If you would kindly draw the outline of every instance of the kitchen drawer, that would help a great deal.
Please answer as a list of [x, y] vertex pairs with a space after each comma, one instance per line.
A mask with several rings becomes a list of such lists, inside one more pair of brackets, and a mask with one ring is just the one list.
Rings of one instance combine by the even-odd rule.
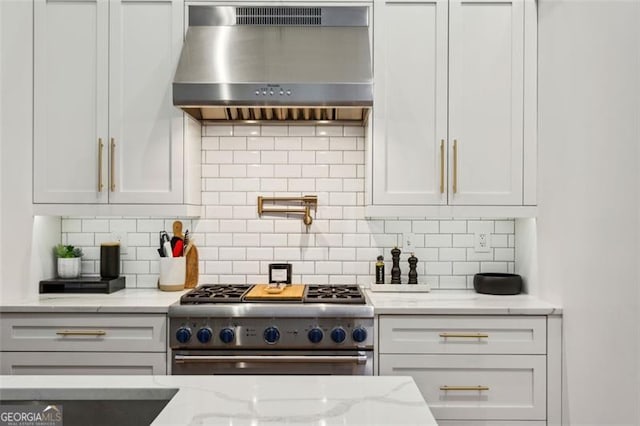
[[100, 314], [96, 313], [84, 314], [53, 314], [21, 313], [0, 315], [1, 342], [3, 351], [82, 351], [105, 352], [165, 352], [167, 345], [167, 320], [165, 315], [136, 314]]
[[1, 352], [0, 357], [0, 372], [4, 375], [166, 375], [166, 353], [83, 352]]
[[546, 317], [518, 316], [437, 316], [381, 315], [379, 321], [379, 353], [428, 353], [437, 354], [441, 353], [460, 354], [546, 354]]
[[[464, 420], [468, 419], [505, 420], [546, 420], [546, 357], [539, 355], [379, 355], [380, 375], [412, 376], [434, 415], [437, 420]], [[473, 389], [481, 386], [483, 390]]]

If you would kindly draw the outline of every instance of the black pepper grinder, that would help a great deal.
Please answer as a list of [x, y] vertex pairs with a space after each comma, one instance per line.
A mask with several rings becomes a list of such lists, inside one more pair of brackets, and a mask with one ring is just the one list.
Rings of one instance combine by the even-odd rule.
[[391, 250], [392, 259], [391, 280], [391, 284], [401, 284], [401, 271], [399, 265], [401, 250], [396, 247]]
[[409, 267], [408, 280], [408, 284], [418, 284], [417, 278], [418, 276], [416, 268], [417, 266], [418, 260], [414, 255], [414, 253], [411, 253], [411, 255], [408, 259]]

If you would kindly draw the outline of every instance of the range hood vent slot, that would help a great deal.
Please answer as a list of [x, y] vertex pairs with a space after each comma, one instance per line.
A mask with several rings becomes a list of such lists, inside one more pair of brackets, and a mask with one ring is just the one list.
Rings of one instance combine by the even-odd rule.
[[236, 7], [236, 25], [252, 25], [285, 26], [318, 26], [322, 25], [322, 9], [317, 7]]

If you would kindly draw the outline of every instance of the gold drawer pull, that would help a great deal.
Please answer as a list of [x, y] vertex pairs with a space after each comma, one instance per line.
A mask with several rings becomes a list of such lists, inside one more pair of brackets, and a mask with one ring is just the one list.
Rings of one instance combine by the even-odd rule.
[[478, 333], [440, 333], [439, 336], [443, 338], [488, 338], [489, 336], [488, 334]]
[[56, 333], [57, 335], [68, 336], [66, 335], [75, 336], [101, 336], [106, 335], [106, 331], [100, 330], [63, 330], [61, 331], [57, 331]]
[[440, 390], [445, 391], [488, 391], [490, 388], [487, 386], [445, 386], [440, 386]]

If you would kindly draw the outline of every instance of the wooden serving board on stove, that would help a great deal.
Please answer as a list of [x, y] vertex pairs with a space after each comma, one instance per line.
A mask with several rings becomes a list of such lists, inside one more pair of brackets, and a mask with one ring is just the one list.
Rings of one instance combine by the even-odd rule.
[[293, 284], [284, 288], [280, 293], [273, 293], [267, 292], [269, 285], [267, 284], [256, 284], [243, 298], [248, 301], [259, 301], [263, 300], [267, 301], [301, 301], [304, 293], [305, 285], [301, 284]]

